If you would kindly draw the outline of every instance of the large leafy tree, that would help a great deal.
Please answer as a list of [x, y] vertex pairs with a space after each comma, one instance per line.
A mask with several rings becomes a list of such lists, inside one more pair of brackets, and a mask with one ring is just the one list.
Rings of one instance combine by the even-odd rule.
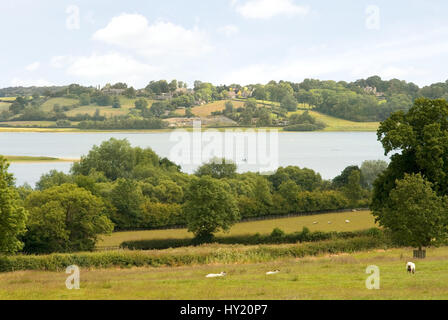
[[149, 164], [155, 166], [160, 165], [160, 158], [150, 149], [132, 148], [128, 140], [118, 140], [113, 138], [108, 141], [103, 142], [100, 146], [94, 146], [87, 156], [82, 157], [80, 162], [74, 164], [72, 170], [75, 175], [88, 175], [94, 172], [102, 172], [108, 179], [113, 180], [130, 177], [133, 170], [138, 164]]
[[[432, 100], [421, 98], [416, 100], [413, 107], [406, 113], [401, 111], [394, 114], [380, 125], [378, 136], [384, 147], [386, 155], [393, 153], [389, 167], [378, 177], [374, 184], [374, 193], [371, 207], [379, 222], [383, 223], [391, 212], [387, 208], [392, 206], [391, 192], [397, 187], [397, 181], [404, 179], [406, 174], [420, 174], [430, 183], [431, 188], [439, 197], [446, 196], [448, 191], [448, 103], [444, 100]], [[404, 192], [396, 194], [404, 197], [401, 201], [407, 201]], [[414, 210], [409, 210], [407, 214], [412, 218]], [[421, 196], [426, 196], [430, 191], [421, 192]], [[410, 193], [416, 193], [410, 189]]]
[[235, 177], [237, 168], [236, 164], [230, 160], [216, 158], [198, 168], [195, 174], [200, 177], [205, 176], [210, 176], [217, 179], [228, 178]]
[[19, 238], [26, 230], [25, 226], [27, 215], [26, 210], [19, 205], [19, 195], [13, 185], [14, 183], [13, 176], [7, 171], [9, 166], [6, 160], [0, 156], [0, 254], [3, 253], [10, 254], [15, 253], [23, 248], [23, 244]]
[[396, 186], [390, 193], [389, 199], [382, 209], [376, 212], [381, 225], [392, 231], [392, 235], [396, 242], [407, 245], [420, 248], [439, 243], [448, 237], [448, 199], [446, 196], [442, 197], [437, 195], [432, 188], [432, 183], [428, 182], [419, 174], [414, 174], [410, 175], [406, 174], [404, 179], [396, 181]]
[[118, 229], [123, 230], [128, 230], [137, 228], [141, 226], [142, 216], [142, 212], [141, 207], [144, 202], [144, 198], [140, 189], [136, 181], [125, 179], [119, 179], [109, 195], [110, 201], [117, 210], [110, 216]]
[[221, 230], [226, 231], [235, 223], [240, 219], [240, 215], [236, 200], [228, 184], [220, 180], [214, 179], [209, 176], [206, 176], [192, 181], [187, 192], [187, 200], [184, 206], [184, 211], [186, 218], [189, 231], [194, 233], [195, 237], [198, 242], [207, 242], [213, 240], [213, 234]]
[[29, 195], [26, 201], [26, 207], [29, 212], [28, 231], [24, 238], [26, 252], [35, 253], [65, 252], [78, 251], [93, 250], [100, 234], [107, 234], [113, 231], [113, 225], [106, 214], [106, 207], [101, 199], [93, 195], [88, 191], [71, 184], [65, 184], [42, 191], [37, 191]]
[[416, 100], [413, 107], [406, 113], [399, 111], [382, 123], [378, 131], [378, 138], [382, 142], [386, 155], [392, 154], [390, 166], [378, 178], [374, 184], [373, 209], [379, 209], [387, 201], [390, 192], [395, 186], [395, 182], [404, 178], [405, 173], [421, 173], [429, 182], [433, 183], [433, 189], [440, 195], [448, 195], [448, 103], [444, 100], [432, 100], [421, 98]]

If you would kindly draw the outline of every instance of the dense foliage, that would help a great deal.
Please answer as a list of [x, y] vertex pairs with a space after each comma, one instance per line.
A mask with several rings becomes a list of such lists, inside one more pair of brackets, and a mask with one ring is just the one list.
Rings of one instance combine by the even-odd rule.
[[[389, 167], [381, 174], [374, 184], [374, 190], [372, 208], [379, 222], [391, 230], [409, 244], [421, 247], [440, 241], [446, 236], [448, 216], [447, 201], [441, 198], [448, 196], [448, 103], [444, 100], [418, 99], [408, 113], [398, 112], [382, 123], [378, 132], [378, 137], [384, 147], [386, 154], [393, 153]], [[440, 232], [439, 228], [445, 229], [445, 233]]]
[[22, 249], [23, 245], [19, 237], [25, 233], [25, 225], [27, 214], [24, 208], [20, 204], [18, 191], [14, 189], [13, 184], [14, 184], [12, 175], [7, 172], [9, 166], [4, 158], [0, 156], [0, 254], [5, 253], [9, 254], [14, 253]]

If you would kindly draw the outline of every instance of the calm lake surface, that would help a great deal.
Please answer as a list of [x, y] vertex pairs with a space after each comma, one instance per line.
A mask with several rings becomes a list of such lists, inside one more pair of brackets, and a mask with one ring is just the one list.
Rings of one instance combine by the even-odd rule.
[[[292, 165], [309, 168], [318, 172], [326, 179], [331, 179], [338, 175], [344, 168], [350, 165], [359, 165], [366, 160], [389, 160], [384, 154], [383, 149], [374, 132], [329, 132], [307, 133], [285, 133], [281, 132], [271, 140], [267, 139], [267, 154], [272, 150], [267, 160], [276, 167]], [[159, 133], [37, 133], [33, 132], [13, 133], [0, 133], [0, 154], [20, 156], [47, 156], [51, 157], [76, 159], [88, 153], [92, 147], [112, 138], [123, 139], [128, 139], [133, 146], [150, 147], [159, 155], [181, 164], [183, 171], [192, 173], [199, 165], [198, 158], [194, 158], [193, 151], [190, 158], [197, 159], [188, 163], [188, 161], [181, 162], [173, 150], [191, 147], [189, 143], [193, 144], [193, 133], [187, 133], [188, 139], [180, 139], [169, 132]], [[66, 172], [70, 171], [71, 163], [67, 162], [48, 162], [46, 163], [15, 163], [10, 166], [10, 170], [16, 177], [17, 185], [28, 183], [33, 186], [42, 174], [46, 173], [53, 169]], [[239, 171], [263, 171], [262, 165], [256, 165], [252, 160], [260, 160], [265, 164], [263, 157], [251, 157], [256, 153], [251, 148], [254, 144], [246, 140], [246, 150], [240, 153], [235, 149], [231, 157], [226, 151], [219, 155], [232, 159], [239, 165]], [[205, 152], [215, 146], [223, 146], [222, 141], [202, 138], [202, 156], [199, 161], [206, 161], [213, 156]], [[224, 137], [223, 133], [219, 134]]]

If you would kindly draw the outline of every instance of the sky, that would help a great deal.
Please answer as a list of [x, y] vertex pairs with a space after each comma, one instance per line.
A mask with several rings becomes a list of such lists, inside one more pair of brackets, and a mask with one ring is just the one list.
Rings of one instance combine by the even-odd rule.
[[151, 80], [167, 79], [185, 81], [191, 86], [195, 80], [211, 82], [216, 85], [237, 83], [242, 85], [284, 80], [299, 82], [306, 78], [352, 81], [374, 75], [387, 79], [396, 78], [412, 82], [421, 86], [448, 80], [448, 58], [448, 1], [444, 0], [340, 0], [336, 1], [308, 0], [169, 0], [160, 1], [140, 0], [115, 1], [96, 0], [16, 0], [0, 2], [0, 44], [0, 87], [62, 85], [73, 83], [96, 86], [123, 81], [137, 88], [145, 87]]

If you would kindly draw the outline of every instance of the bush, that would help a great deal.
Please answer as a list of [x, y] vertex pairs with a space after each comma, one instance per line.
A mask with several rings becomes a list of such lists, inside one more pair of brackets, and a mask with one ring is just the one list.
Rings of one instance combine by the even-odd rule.
[[189, 248], [181, 251], [152, 252], [124, 251], [66, 254], [56, 254], [41, 256], [30, 255], [0, 256], [0, 272], [9, 272], [23, 270], [60, 271], [71, 265], [76, 265], [82, 268], [106, 268], [117, 267], [122, 268], [152, 266], [150, 267], [171, 266], [196, 265], [201, 264], [224, 263], [228, 264], [232, 263], [251, 262], [255, 263], [271, 261], [283, 258], [299, 258], [324, 254], [348, 253], [379, 248], [387, 248], [391, 244], [382, 237], [361, 236], [350, 239], [335, 239], [313, 243], [306, 243], [298, 245], [272, 246], [232, 247], [220, 247], [218, 251], [216, 246], [205, 246], [195, 249]]
[[[221, 237], [214, 237], [213, 242], [218, 244], [237, 245], [290, 244], [308, 242], [316, 242], [328, 240], [345, 239], [351, 239], [359, 237], [370, 237], [383, 240], [387, 238], [381, 230], [377, 229], [373, 229], [355, 232], [330, 232], [326, 233], [322, 232], [310, 232], [308, 228], [304, 227], [302, 231], [290, 234], [286, 234], [281, 230], [277, 228], [269, 235], [262, 235], [258, 234], [252, 235], [233, 236]], [[160, 239], [123, 242], [120, 247], [124, 249], [139, 250], [158, 250], [172, 248], [185, 247], [192, 246], [196, 244], [193, 239], [184, 238], [186, 239]]]

